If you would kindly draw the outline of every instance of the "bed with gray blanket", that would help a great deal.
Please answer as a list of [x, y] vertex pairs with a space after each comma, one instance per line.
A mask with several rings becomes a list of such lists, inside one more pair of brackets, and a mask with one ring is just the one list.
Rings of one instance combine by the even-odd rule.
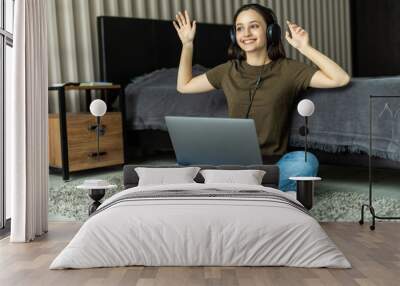
[[[393, 161], [400, 161], [400, 98], [392, 97], [400, 94], [400, 77], [383, 77], [381, 78], [354, 78], [347, 87], [334, 89], [310, 89], [299, 97], [311, 99], [316, 107], [315, 112], [309, 120], [310, 135], [308, 139], [309, 145], [312, 149], [333, 153], [348, 153], [359, 154], [368, 152], [369, 144], [369, 95], [390, 96], [386, 98], [374, 99], [372, 106], [373, 114], [372, 119], [373, 127], [372, 132], [373, 136], [372, 149], [374, 156]], [[176, 82], [177, 68], [158, 70], [145, 76], [138, 78], [126, 88], [127, 126], [134, 130], [166, 130], [164, 115], [194, 116], [227, 117], [227, 112], [226, 100], [222, 91], [218, 90], [203, 94], [195, 94], [181, 95], [176, 90]], [[304, 147], [304, 137], [299, 134], [299, 129], [304, 123], [304, 119], [299, 116], [294, 105], [290, 135], [290, 147]], [[207, 71], [204, 67], [198, 65], [194, 67], [194, 75]]]
[[[217, 117], [227, 117], [227, 105], [225, 97], [222, 91], [218, 90], [201, 94], [187, 94], [183, 95], [177, 92], [176, 86], [177, 76], [177, 68], [155, 70], [151, 73], [134, 79], [132, 83], [127, 86], [125, 90], [125, 96], [127, 127], [133, 130], [166, 130], [166, 126], [164, 117], [169, 115], [190, 116]], [[203, 73], [208, 70], [200, 65], [193, 66], [193, 76]]]
[[[313, 101], [316, 107], [314, 115], [310, 118], [309, 123], [310, 134], [308, 142], [312, 149], [336, 153], [344, 152], [357, 153], [369, 152], [369, 134], [370, 112], [369, 101], [370, 95], [377, 96], [386, 96], [382, 98], [375, 98], [371, 101], [372, 113], [372, 155], [381, 158], [399, 162], [400, 158], [400, 96], [400, 81], [400, 77], [382, 77], [378, 78], [353, 78], [348, 86], [335, 89], [310, 89], [302, 96]], [[303, 119], [294, 111], [290, 136], [290, 146], [304, 146], [304, 139], [298, 134], [298, 129], [303, 123]]]

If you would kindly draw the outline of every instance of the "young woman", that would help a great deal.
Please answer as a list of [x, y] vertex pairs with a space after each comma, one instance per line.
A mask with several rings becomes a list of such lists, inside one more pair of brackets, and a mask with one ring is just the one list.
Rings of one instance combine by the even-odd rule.
[[287, 180], [291, 176], [315, 176], [318, 171], [318, 159], [312, 154], [307, 154], [307, 162], [304, 161], [304, 152], [299, 151], [287, 153], [290, 117], [295, 98], [299, 91], [309, 87], [322, 88], [333, 88], [346, 85], [350, 79], [348, 74], [336, 63], [310, 45], [308, 33], [301, 27], [287, 20], [287, 24], [289, 29], [286, 33], [286, 41], [316, 65], [315, 67], [304, 64], [286, 57], [282, 42], [281, 32], [274, 13], [271, 9], [258, 4], [248, 4], [241, 7], [234, 15], [234, 23], [231, 33], [231, 43], [229, 51], [229, 55], [232, 59], [196, 77], [192, 77], [192, 65], [193, 45], [196, 29], [196, 21], [191, 22], [187, 11], [178, 13], [173, 24], [182, 43], [182, 50], [178, 73], [177, 86], [178, 91], [182, 93], [194, 93], [205, 92], [215, 89], [222, 89], [227, 99], [229, 116], [233, 117], [254, 119], [261, 149], [263, 156], [268, 159], [268, 163], [277, 162], [280, 169], [280, 189], [285, 191], [296, 190], [295, 182]]

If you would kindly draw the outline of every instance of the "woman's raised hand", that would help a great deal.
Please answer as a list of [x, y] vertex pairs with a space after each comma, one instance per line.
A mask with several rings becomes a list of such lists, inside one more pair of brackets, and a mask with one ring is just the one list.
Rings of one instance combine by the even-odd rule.
[[289, 21], [287, 21], [288, 29], [289, 27], [291, 34], [291, 38], [289, 32], [286, 32], [286, 39], [293, 47], [297, 49], [301, 49], [308, 45], [309, 45], [309, 36], [307, 32], [301, 27], [296, 24]]
[[180, 12], [176, 15], [176, 19], [173, 22], [173, 24], [183, 45], [190, 43], [192, 43], [194, 39], [196, 30], [196, 21], [195, 21], [191, 24], [188, 12], [185, 9], [184, 13]]

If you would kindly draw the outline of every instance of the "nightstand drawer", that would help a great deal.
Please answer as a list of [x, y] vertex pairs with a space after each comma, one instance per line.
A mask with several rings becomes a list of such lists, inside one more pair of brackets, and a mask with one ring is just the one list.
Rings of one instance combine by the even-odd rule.
[[[100, 152], [105, 152], [105, 154], [98, 157], [93, 157], [89, 155], [97, 152], [97, 145], [96, 132], [89, 128], [97, 123], [95, 117], [88, 113], [67, 113], [67, 135], [69, 170], [74, 171], [89, 169], [122, 164], [124, 163], [123, 154], [123, 142], [122, 121], [120, 112], [107, 112], [101, 119], [101, 125], [105, 131], [100, 137]], [[51, 114], [49, 117], [49, 159], [51, 167], [62, 168], [61, 157], [61, 149], [59, 121], [58, 114]]]
[[70, 171], [75, 171], [95, 168], [123, 164], [123, 153], [122, 142], [117, 140], [108, 140], [107, 142], [103, 142], [101, 137], [100, 142], [100, 152], [106, 152], [98, 158], [89, 155], [97, 152], [97, 142], [85, 142], [72, 146], [68, 146], [69, 161], [69, 165]]

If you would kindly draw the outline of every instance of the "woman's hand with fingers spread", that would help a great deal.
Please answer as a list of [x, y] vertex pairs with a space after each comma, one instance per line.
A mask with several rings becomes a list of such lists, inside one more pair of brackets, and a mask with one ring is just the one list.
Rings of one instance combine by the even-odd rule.
[[185, 9], [184, 13], [180, 12], [176, 15], [176, 18], [173, 22], [173, 24], [183, 45], [194, 43], [193, 42], [195, 36], [196, 28], [196, 21], [195, 21], [191, 24], [188, 12]]
[[295, 48], [300, 50], [309, 45], [309, 36], [307, 32], [301, 27], [296, 24], [289, 21], [287, 21], [287, 24], [291, 34], [291, 38], [288, 31], [286, 31], [286, 39], [289, 43], [291, 45]]

